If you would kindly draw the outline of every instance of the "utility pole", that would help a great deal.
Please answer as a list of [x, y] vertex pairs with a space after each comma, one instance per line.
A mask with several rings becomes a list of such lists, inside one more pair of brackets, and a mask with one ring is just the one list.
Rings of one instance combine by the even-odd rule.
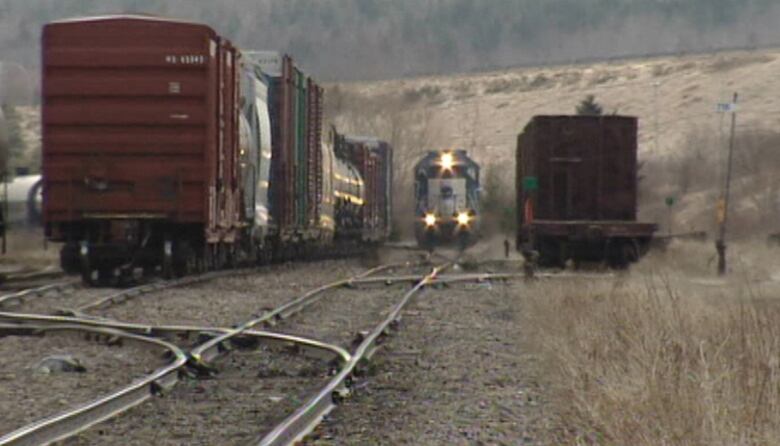
[[658, 101], [660, 82], [657, 81], [653, 83], [654, 89], [654, 97], [653, 101], [654, 115], [654, 134], [655, 132], [654, 140], [654, 145], [655, 155], [659, 157], [659, 140], [660, 136], [659, 131], [659, 118]]
[[738, 100], [738, 95], [735, 91], [732, 103], [725, 107], [719, 107], [725, 111], [730, 111], [732, 116], [729, 144], [729, 150], [726, 171], [726, 179], [723, 197], [719, 206], [719, 214], [720, 226], [719, 237], [716, 243], [716, 248], [718, 256], [718, 274], [723, 277], [727, 271], [726, 260], [726, 235], [729, 205], [731, 176], [732, 176], [733, 154], [735, 143], [736, 121], [736, 108]]

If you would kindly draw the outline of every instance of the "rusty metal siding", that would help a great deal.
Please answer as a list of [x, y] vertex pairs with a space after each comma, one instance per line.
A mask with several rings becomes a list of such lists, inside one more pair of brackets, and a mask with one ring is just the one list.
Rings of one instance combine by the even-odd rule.
[[[538, 220], [617, 221], [635, 221], [637, 209], [637, 119], [632, 117], [612, 116], [591, 117], [587, 116], [536, 116], [526, 127], [523, 133], [518, 137], [517, 160], [517, 178], [518, 214], [520, 223], [525, 222], [524, 208], [527, 197], [533, 197], [533, 217]], [[538, 190], [534, 192], [523, 191], [523, 177], [538, 177]]]
[[350, 162], [359, 172], [363, 180], [362, 190], [365, 198], [360, 217], [365, 237], [374, 240], [387, 237], [391, 229], [392, 181], [392, 147], [387, 143], [371, 138], [366, 138], [337, 135], [335, 148], [337, 156]]
[[317, 237], [317, 231], [320, 227], [320, 214], [322, 199], [322, 117], [323, 90], [314, 80], [308, 77], [295, 66], [291, 58], [285, 55], [281, 57], [281, 70], [279, 77], [272, 77], [270, 96], [273, 144], [272, 179], [272, 216], [283, 237], [295, 236]]
[[306, 131], [307, 143], [306, 157], [307, 161], [306, 191], [307, 199], [307, 225], [311, 227], [318, 225], [320, 220], [320, 210], [323, 198], [322, 188], [323, 184], [322, 152], [321, 147], [323, 111], [322, 107], [323, 91], [310, 77], [307, 81], [307, 127]]
[[133, 16], [118, 16], [53, 23], [45, 26], [43, 36], [43, 169], [45, 177], [44, 219], [49, 223], [76, 220], [92, 215], [113, 216], [150, 215], [181, 223], [203, 223], [209, 230], [225, 234], [234, 230], [237, 222], [234, 183], [237, 176], [238, 141], [232, 135], [238, 119], [237, 52], [228, 42], [204, 25]]

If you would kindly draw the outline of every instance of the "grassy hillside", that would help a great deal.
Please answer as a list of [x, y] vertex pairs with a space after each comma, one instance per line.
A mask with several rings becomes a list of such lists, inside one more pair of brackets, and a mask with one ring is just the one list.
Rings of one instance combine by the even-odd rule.
[[643, 163], [641, 189], [642, 218], [666, 224], [665, 196], [675, 196], [680, 202], [675, 207], [675, 230], [712, 229], [715, 215], [714, 204], [719, 192], [722, 166], [725, 161], [729, 117], [716, 112], [716, 104], [729, 101], [734, 92], [740, 92], [740, 103], [738, 115], [734, 221], [743, 234], [769, 230], [780, 225], [777, 199], [779, 182], [773, 180], [780, 164], [776, 148], [780, 141], [775, 125], [780, 117], [780, 104], [775, 94], [780, 70], [780, 51], [768, 50], [618, 61], [585, 65], [566, 65], [492, 72], [484, 74], [430, 77], [392, 81], [341, 84], [330, 86], [328, 98], [329, 116], [340, 126], [359, 133], [378, 134], [394, 143], [400, 152], [399, 177], [408, 180], [408, 168], [425, 149], [467, 148], [478, 161], [505, 181], [507, 188], [513, 187], [514, 148], [516, 136], [532, 116], [539, 114], [570, 114], [586, 95], [593, 94], [607, 112], [638, 116], [640, 120], [640, 157]]

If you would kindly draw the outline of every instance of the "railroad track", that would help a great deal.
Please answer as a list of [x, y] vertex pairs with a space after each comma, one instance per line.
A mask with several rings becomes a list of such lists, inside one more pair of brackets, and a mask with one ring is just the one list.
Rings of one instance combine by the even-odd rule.
[[353, 352], [349, 361], [345, 363], [336, 375], [321, 389], [268, 434], [263, 436], [253, 443], [265, 446], [290, 445], [302, 439], [314, 430], [329, 412], [333, 410], [339, 398], [347, 396], [349, 392], [349, 384], [359, 365], [370, 359], [376, 351], [377, 344], [383, 337], [388, 335], [390, 327], [400, 322], [402, 312], [414, 295], [420, 292], [424, 287], [432, 282], [440, 272], [446, 268], [449, 263], [436, 267], [410, 290], [406, 292], [398, 303], [393, 306], [389, 314], [365, 336]]
[[[250, 328], [265, 323], [270, 324], [302, 310], [319, 299], [321, 294], [330, 289], [348, 285], [352, 279], [346, 279], [316, 289], [236, 328], [181, 326], [155, 326], [130, 323], [94, 317], [77, 310], [68, 315], [25, 314], [14, 312], [0, 312], [0, 334], [29, 334], [66, 327], [70, 330], [80, 329], [86, 332], [102, 331], [135, 339], [168, 340], [180, 342], [184, 339], [207, 339], [185, 355], [186, 361], [177, 361], [169, 367], [112, 394], [63, 414], [27, 426], [0, 438], [0, 445], [35, 444], [45, 444], [74, 435], [90, 426], [124, 412], [162, 391], [166, 391], [175, 385], [180, 374], [189, 369], [195, 371], [207, 369], [206, 360], [213, 359], [226, 350], [231, 342], [243, 345], [251, 343], [287, 348], [294, 346], [298, 351], [316, 358], [337, 362], [349, 361], [350, 356], [344, 349], [314, 340], [288, 335], [258, 331]], [[147, 285], [113, 293], [79, 308], [85, 310], [116, 305], [142, 295], [174, 287], [179, 287], [217, 278], [241, 274], [234, 272], [209, 273], [203, 276]], [[2, 302], [22, 301], [56, 289], [62, 285], [58, 284], [33, 289], [3, 297]], [[389, 269], [399, 265], [385, 265], [365, 272], [352, 278], [357, 279]]]
[[0, 273], [0, 289], [7, 291], [28, 289], [43, 285], [57, 279], [63, 279], [65, 276], [63, 272], [56, 270], [44, 269], [46, 270], [27, 271], [23, 271], [11, 273]]
[[[293, 351], [303, 357], [326, 362], [333, 375], [286, 418], [271, 429], [258, 432], [251, 444], [273, 445], [290, 444], [311, 432], [327, 413], [334, 409], [336, 401], [348, 395], [353, 376], [375, 353], [378, 345], [399, 322], [403, 311], [413, 297], [428, 286], [515, 279], [523, 276], [517, 273], [480, 273], [442, 274], [447, 263], [433, 268], [426, 274], [417, 274], [418, 265], [402, 264], [386, 265], [318, 287], [243, 323], [231, 328], [202, 325], [156, 325], [121, 321], [86, 314], [91, 311], [125, 303], [142, 295], [173, 287], [180, 287], [234, 274], [213, 273], [200, 277], [147, 285], [114, 293], [83, 306], [67, 315], [24, 314], [9, 312], [0, 312], [0, 333], [29, 332], [66, 327], [70, 329], [103, 330], [136, 338], [153, 339], [178, 348], [185, 358], [181, 362], [179, 354], [172, 354], [177, 360], [141, 380], [91, 403], [20, 429], [0, 438], [0, 445], [43, 444], [73, 436], [102, 421], [113, 418], [161, 393], [169, 393], [182, 377], [192, 374], [208, 375], [214, 372], [214, 364], [229, 353], [244, 349], [261, 347], [284, 352]], [[305, 336], [268, 331], [273, 328], [284, 327], [288, 320], [319, 302], [328, 292], [342, 288], [359, 290], [372, 285], [403, 285], [407, 283], [414, 284], [376, 325], [363, 332], [351, 350], [339, 344]]]

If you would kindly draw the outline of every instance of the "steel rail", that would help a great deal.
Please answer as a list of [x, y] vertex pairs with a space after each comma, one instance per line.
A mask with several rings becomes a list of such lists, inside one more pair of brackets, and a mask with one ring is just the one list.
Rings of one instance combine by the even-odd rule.
[[[85, 312], [93, 309], [110, 307], [142, 295], [167, 289], [200, 283], [225, 277], [237, 276], [249, 274], [259, 271], [262, 267], [233, 270], [215, 271], [204, 274], [166, 281], [157, 281], [141, 285], [116, 292], [91, 303], [81, 306], [69, 311]], [[72, 280], [56, 284], [52, 284], [0, 296], [0, 307], [10, 302], [23, 303], [25, 297], [40, 296], [49, 291], [76, 287], [80, 284], [80, 280]]]
[[199, 275], [187, 276], [182, 278], [164, 281], [158, 281], [123, 290], [99, 299], [95, 301], [76, 308], [75, 311], [85, 313], [91, 310], [102, 309], [120, 304], [139, 296], [168, 289], [196, 284], [227, 277], [236, 277], [255, 273], [260, 271], [264, 267], [256, 267], [233, 270], [214, 271]]
[[[170, 390], [177, 384], [180, 374], [189, 363], [188, 357], [181, 349], [170, 343], [157, 339], [113, 329], [93, 327], [85, 325], [37, 325], [0, 324], [0, 333], [4, 332], [14, 335], [24, 334], [33, 335], [46, 331], [69, 330], [83, 332], [84, 331], [153, 344], [166, 348], [175, 355], [175, 361], [147, 376], [117, 391], [76, 408], [25, 426], [0, 438], [0, 446], [43, 445], [71, 437], [99, 423], [120, 415], [154, 396]], [[341, 347], [297, 336], [251, 330], [244, 332], [241, 336], [270, 346], [293, 347], [317, 359], [348, 363], [351, 359], [351, 354]], [[154, 327], [155, 330], [192, 334], [215, 333], [223, 333], [230, 329], [208, 327]], [[220, 354], [229, 351], [223, 349]]]
[[232, 330], [219, 336], [192, 350], [192, 357], [198, 361], [207, 363], [211, 361], [225, 342], [258, 325], [265, 323], [273, 324], [277, 320], [285, 319], [303, 310], [310, 305], [320, 300], [326, 291], [353, 284], [356, 281], [395, 267], [408, 265], [404, 263], [383, 265], [366, 271], [351, 278], [339, 280], [312, 290], [297, 298], [238, 326]]
[[[464, 273], [460, 274], [441, 275], [431, 282], [432, 285], [465, 282], [484, 282], [493, 280], [502, 281], [508, 281], [529, 278], [523, 273]], [[384, 284], [389, 285], [400, 282], [410, 282], [414, 283], [424, 278], [424, 275], [417, 275], [411, 274], [402, 276], [382, 276], [366, 278], [353, 281], [354, 285]], [[616, 276], [610, 273], [602, 274], [584, 274], [562, 273], [535, 273], [533, 279], [611, 279]]]
[[[86, 313], [92, 310], [103, 309], [123, 303], [139, 296], [157, 291], [200, 283], [222, 278], [251, 274], [260, 271], [263, 267], [234, 270], [217, 271], [195, 276], [190, 276], [169, 281], [151, 283], [121, 291], [110, 295], [88, 304], [77, 307], [74, 311], [80, 313]], [[361, 277], [374, 274], [394, 267], [403, 266], [403, 263], [396, 264], [380, 265], [361, 274]]]
[[[242, 326], [240, 330], [214, 327], [173, 326], [157, 326], [130, 323], [94, 317], [57, 316], [0, 312], [0, 332], [16, 333], [69, 327], [74, 330], [100, 332], [112, 336], [136, 339], [172, 346], [176, 349], [177, 362], [141, 381], [98, 400], [65, 413], [29, 425], [0, 438], [0, 446], [34, 445], [47, 444], [70, 437], [98, 423], [119, 415], [145, 401], [160, 390], [172, 388], [178, 381], [178, 375], [186, 365], [202, 366], [202, 355], [211, 360], [230, 350], [229, 343], [247, 337], [270, 346], [294, 347], [318, 359], [337, 360], [342, 364], [348, 364], [352, 359], [350, 353], [342, 347], [298, 336], [254, 330], [249, 326]], [[354, 277], [309, 292], [259, 319], [267, 320], [287, 310], [301, 311], [315, 297], [330, 288], [349, 284], [354, 280], [366, 277], [406, 263], [380, 266], [366, 271]], [[124, 302], [124, 296], [132, 297], [140, 294], [215, 278], [213, 272], [206, 277], [188, 278], [138, 287], [115, 294], [85, 307], [94, 308]], [[155, 338], [165, 336], [193, 336], [207, 334], [215, 336], [196, 349], [200, 355], [186, 355], [177, 347]], [[218, 272], [219, 277], [226, 275]]]
[[[152, 339], [166, 339], [170, 340], [186, 338], [208, 334], [216, 336], [232, 332], [231, 328], [205, 326], [173, 325], [152, 325], [122, 322], [108, 319], [86, 318], [67, 316], [55, 316], [31, 314], [5, 313], [0, 312], [0, 333], [17, 329], [22, 331], [44, 327], [55, 327], [65, 325], [90, 329], [99, 329], [112, 330]], [[304, 352], [312, 352], [312, 357], [328, 360], [337, 359], [343, 362], [348, 361], [351, 356], [347, 350], [339, 346], [306, 337], [259, 330], [247, 330], [240, 335], [256, 338], [265, 344], [274, 346], [303, 348]], [[230, 349], [224, 344], [220, 347], [224, 350]]]
[[[431, 285], [464, 282], [482, 282], [494, 280], [499, 280], [503, 281], [523, 278], [526, 276], [521, 273], [473, 273], [469, 274], [441, 275], [430, 282]], [[410, 282], [414, 283], [418, 282], [426, 277], [425, 275], [406, 275], [404, 276], [396, 276], [374, 277], [362, 279], [354, 281], [354, 285], [375, 284], [382, 284], [391, 285], [400, 282]]]
[[0, 296], [0, 308], [10, 304], [14, 304], [19, 305], [25, 302], [27, 298], [40, 296], [50, 291], [60, 291], [78, 286], [79, 281], [73, 280], [50, 284], [11, 293]]
[[116, 330], [78, 325], [52, 325], [48, 326], [3, 327], [18, 334], [22, 330], [27, 330], [29, 334], [53, 331], [66, 331], [87, 332], [131, 340], [137, 342], [164, 348], [175, 357], [171, 363], [158, 369], [153, 373], [135, 381], [128, 386], [116, 392], [80, 406], [72, 410], [40, 420], [0, 437], [0, 446], [11, 446], [44, 445], [67, 438], [105, 420], [113, 417], [145, 401], [156, 394], [175, 385], [178, 380], [178, 372], [187, 362], [187, 357], [183, 351], [173, 344], [163, 341]]
[[[260, 271], [263, 267], [234, 270], [215, 271], [195, 276], [190, 276], [168, 281], [153, 282], [122, 290], [72, 310], [73, 313], [86, 313], [91, 310], [104, 308], [120, 304], [139, 296], [162, 290], [194, 284], [222, 278], [250, 274]], [[0, 296], [0, 308], [10, 304], [22, 304], [26, 298], [40, 296], [50, 291], [58, 291], [79, 286], [81, 280], [71, 280], [28, 289]], [[363, 276], [371, 275], [391, 268], [409, 265], [407, 262], [387, 265], [383, 265], [364, 272]]]
[[438, 274], [450, 265], [446, 264], [435, 268], [404, 295], [400, 302], [393, 307], [388, 316], [367, 335], [353, 353], [351, 358], [331, 381], [303, 405], [265, 436], [251, 444], [263, 446], [274, 446], [291, 445], [301, 440], [312, 431], [335, 406], [336, 395], [348, 393], [348, 383], [361, 362], [372, 356], [375, 350], [375, 345], [380, 338], [387, 333], [390, 326], [400, 321], [401, 313], [413, 296], [434, 280]]
[[17, 289], [30, 288], [28, 287], [23, 287], [23, 284], [40, 282], [46, 280], [50, 281], [56, 279], [64, 278], [66, 276], [62, 271], [53, 269], [44, 269], [46, 270], [6, 273], [0, 273], [0, 287], [4, 289]]

